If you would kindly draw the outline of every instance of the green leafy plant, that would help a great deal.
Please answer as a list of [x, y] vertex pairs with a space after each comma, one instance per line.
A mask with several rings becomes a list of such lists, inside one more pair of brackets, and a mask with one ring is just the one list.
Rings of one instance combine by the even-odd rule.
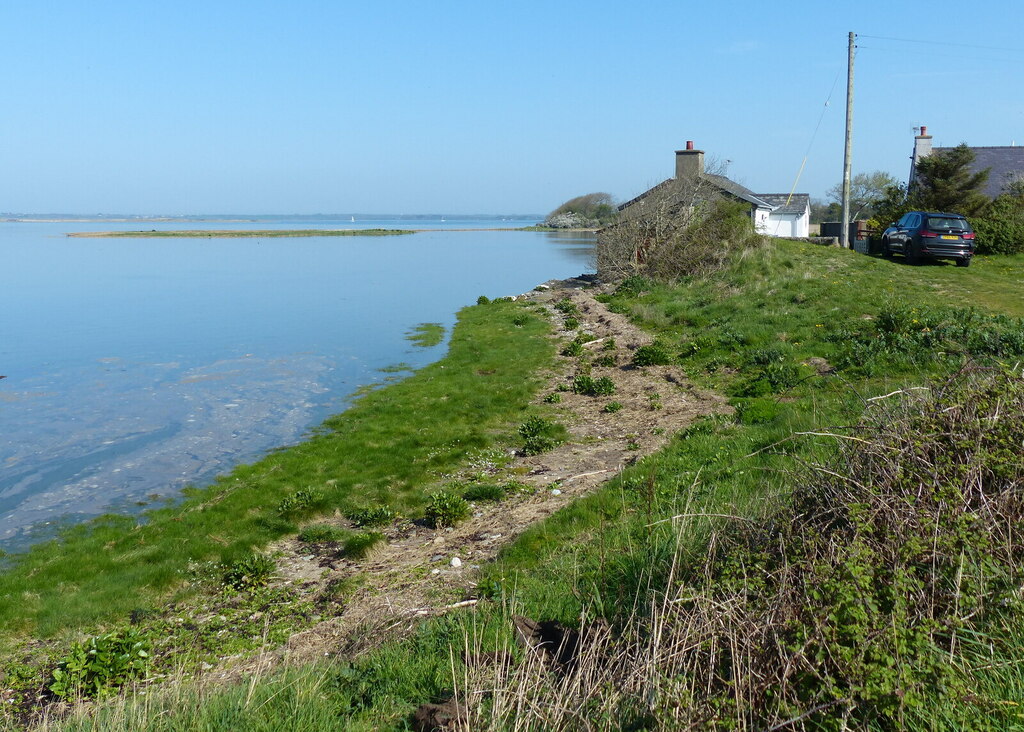
[[575, 316], [579, 315], [579, 308], [571, 299], [566, 298], [555, 303], [554, 308], [566, 316]]
[[632, 362], [634, 366], [641, 367], [656, 365], [667, 365], [672, 362], [672, 358], [668, 351], [662, 344], [656, 342], [652, 344], [639, 347], [634, 354]]
[[326, 501], [323, 493], [316, 489], [302, 489], [282, 499], [278, 506], [278, 513], [283, 516], [292, 516], [304, 514], [323, 507]]
[[538, 416], [531, 416], [517, 429], [524, 442], [523, 453], [527, 455], [535, 455], [552, 449], [566, 440], [567, 432], [563, 425]]
[[585, 350], [582, 344], [577, 340], [573, 340], [564, 347], [561, 352], [561, 355], [572, 358], [574, 358], [582, 355]]
[[484, 295], [480, 295], [477, 299], [476, 304], [479, 305], [486, 305], [491, 302], [490, 298]]
[[443, 528], [453, 526], [460, 522], [469, 516], [470, 508], [469, 504], [462, 496], [448, 491], [443, 490], [432, 494], [425, 510], [425, 518], [435, 528]]
[[63, 699], [100, 696], [132, 680], [143, 677], [150, 663], [150, 639], [142, 632], [132, 627], [122, 630], [90, 638], [86, 641], [74, 644], [67, 656], [62, 659], [52, 673], [48, 688], [56, 696]]
[[606, 354], [595, 359], [594, 363], [596, 366], [610, 368], [617, 365], [617, 361], [614, 354]]
[[397, 518], [396, 512], [388, 506], [381, 505], [353, 510], [344, 515], [357, 526], [382, 526], [390, 523]]
[[479, 598], [494, 601], [500, 601], [505, 595], [505, 591], [501, 580], [496, 579], [489, 577], [485, 577], [478, 582], [475, 595]]
[[552, 392], [544, 397], [543, 401], [546, 403], [561, 403], [561, 397], [560, 393], [556, 392]]
[[567, 317], [564, 322], [564, 325], [567, 330], [574, 330], [578, 328], [580, 324], [579, 320], [574, 317]]
[[617, 401], [612, 401], [607, 404], [602, 408], [602, 412], [609, 413], [614, 413], [619, 411], [624, 407], [621, 403]]
[[225, 584], [238, 590], [245, 590], [266, 585], [269, 581], [275, 568], [275, 562], [268, 556], [258, 552], [253, 552], [229, 564], [223, 576], [223, 580]]
[[607, 396], [615, 393], [615, 386], [613, 381], [608, 377], [601, 377], [596, 379], [589, 375], [582, 374], [575, 377], [572, 386], [572, 390], [576, 393], [588, 396]]

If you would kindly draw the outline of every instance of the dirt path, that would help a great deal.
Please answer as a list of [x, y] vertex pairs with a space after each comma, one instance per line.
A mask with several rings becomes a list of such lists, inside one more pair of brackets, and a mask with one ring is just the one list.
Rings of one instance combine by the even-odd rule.
[[[577, 305], [579, 328], [575, 331], [565, 330], [565, 317], [550, 307], [559, 342], [566, 342], [582, 331], [596, 338], [583, 346], [594, 354], [615, 356], [615, 366], [592, 366], [592, 377], [610, 376], [617, 388], [610, 397], [591, 397], [560, 391], [561, 418], [570, 431], [572, 441], [542, 455], [514, 458], [512, 465], [496, 469], [495, 482], [513, 477], [535, 489], [496, 503], [476, 504], [472, 518], [452, 529], [436, 530], [407, 521], [385, 530], [388, 542], [365, 560], [354, 562], [330, 556], [317, 556], [309, 545], [290, 538], [270, 548], [279, 554], [278, 567], [284, 582], [300, 584], [304, 592], [318, 593], [330, 584], [362, 575], [362, 588], [335, 608], [336, 614], [313, 627], [292, 636], [286, 646], [211, 672], [224, 679], [263, 671], [285, 659], [294, 664], [328, 655], [356, 653], [393, 633], [410, 629], [417, 619], [471, 603], [459, 601], [472, 595], [478, 568], [523, 531], [617, 474], [626, 465], [661, 448], [676, 433], [701, 416], [730, 410], [722, 397], [696, 389], [677, 366], [630, 367], [633, 351], [652, 340], [623, 316], [610, 312], [579, 279], [548, 284], [521, 298], [548, 306], [567, 298]], [[539, 393], [539, 399], [572, 382], [579, 366], [576, 359], [561, 357], [548, 386]], [[613, 414], [602, 410], [612, 400], [623, 406]], [[335, 517], [337, 525], [348, 525], [344, 518]]]

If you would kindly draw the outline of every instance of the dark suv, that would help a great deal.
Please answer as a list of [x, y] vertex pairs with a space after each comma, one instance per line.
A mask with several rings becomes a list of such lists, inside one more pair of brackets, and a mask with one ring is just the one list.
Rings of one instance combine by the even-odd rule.
[[968, 267], [975, 249], [975, 234], [964, 216], [953, 213], [911, 211], [884, 231], [882, 239], [882, 254], [888, 258], [895, 253], [903, 254], [908, 264], [918, 264], [924, 256], [936, 259], [954, 259], [957, 266]]

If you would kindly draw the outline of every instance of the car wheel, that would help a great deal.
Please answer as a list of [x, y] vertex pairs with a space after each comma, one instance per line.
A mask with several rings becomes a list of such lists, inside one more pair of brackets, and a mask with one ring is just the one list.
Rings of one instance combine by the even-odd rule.
[[956, 260], [956, 266], [961, 267], [968, 267], [971, 261], [970, 258], [962, 258]]
[[888, 239], [883, 239], [881, 247], [881, 253], [883, 257], [890, 258], [893, 256], [893, 252], [890, 246]]
[[907, 264], [916, 266], [920, 264], [921, 260], [915, 244], [911, 242], [906, 242], [904, 246], [905, 257]]

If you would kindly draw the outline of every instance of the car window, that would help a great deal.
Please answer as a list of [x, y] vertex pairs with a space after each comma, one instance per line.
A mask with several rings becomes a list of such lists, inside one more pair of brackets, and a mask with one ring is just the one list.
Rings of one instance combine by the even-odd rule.
[[954, 229], [961, 230], [965, 230], [969, 229], [966, 220], [952, 217], [929, 217], [927, 223], [928, 229], [944, 229], [949, 230]]
[[910, 214], [908, 221], [906, 225], [909, 228], [915, 228], [919, 225], [921, 216], [917, 214]]
[[897, 226], [903, 227], [907, 225], [911, 218], [911, 214], [904, 214], [897, 223]]

